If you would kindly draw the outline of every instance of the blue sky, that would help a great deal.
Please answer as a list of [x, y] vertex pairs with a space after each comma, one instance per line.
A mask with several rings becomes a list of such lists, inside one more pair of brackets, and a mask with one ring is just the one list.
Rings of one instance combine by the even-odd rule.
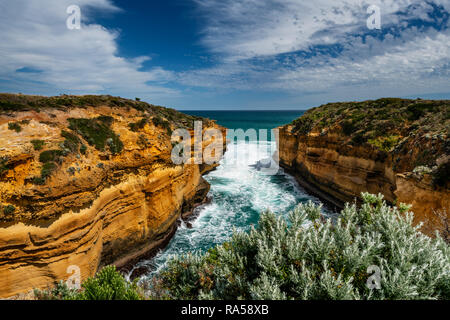
[[[450, 0], [417, 1], [413, 0], [315, 0], [176, 0], [160, 1], [106, 0], [0, 0], [0, 92], [17, 92], [46, 95], [71, 94], [108, 94], [131, 98], [138, 97], [151, 103], [187, 110], [202, 109], [305, 109], [332, 101], [353, 101], [391, 96], [400, 97], [450, 99]], [[66, 28], [67, 7], [75, 4], [81, 7], [82, 25], [80, 30], [70, 30]], [[369, 16], [366, 9], [371, 5], [379, 6], [381, 15], [381, 30], [368, 30], [366, 22]]]

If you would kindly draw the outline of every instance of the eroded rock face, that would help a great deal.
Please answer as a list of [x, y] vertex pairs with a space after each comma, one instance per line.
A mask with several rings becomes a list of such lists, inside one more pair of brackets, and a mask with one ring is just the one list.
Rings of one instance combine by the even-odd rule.
[[[151, 121], [155, 115], [149, 110], [109, 106], [58, 108], [49, 108], [38, 111], [19, 111], [0, 114], [0, 155], [2, 162], [0, 195], [0, 297], [7, 297], [26, 292], [34, 288], [44, 288], [69, 277], [68, 267], [73, 265], [80, 268], [81, 280], [93, 275], [102, 265], [115, 264], [119, 267], [149, 252], [173, 234], [177, 219], [206, 197], [210, 187], [201, 175], [215, 167], [192, 164], [174, 165], [170, 159], [172, 147], [169, 132], [177, 128], [177, 123], [161, 115], [165, 124], [160, 126]], [[106, 142], [106, 147], [100, 150], [79, 131], [70, 129], [69, 118], [96, 119], [106, 116], [111, 130], [119, 137], [123, 146], [119, 152], [112, 152], [111, 140]], [[80, 144], [70, 150], [70, 145], [61, 134], [64, 130], [78, 137]], [[40, 154], [49, 150], [62, 150], [55, 159], [44, 159]], [[35, 150], [31, 140], [45, 141], [41, 150]], [[149, 119], [132, 130], [129, 124], [141, 119]], [[43, 173], [43, 166], [51, 162], [49, 175]], [[10, 122], [19, 123], [20, 131], [11, 129]], [[210, 127], [220, 128], [213, 122], [207, 121], [204, 130]], [[204, 141], [203, 146], [207, 145], [212, 141]]]
[[[380, 140], [392, 136], [396, 137], [395, 144], [389, 146], [392, 150], [381, 150], [372, 144], [375, 139], [369, 140], [373, 132], [367, 125], [377, 120], [381, 125], [390, 119], [391, 115], [382, 118], [370, 117], [372, 110], [376, 112], [385, 105], [379, 106], [382, 100], [354, 104], [350, 103], [332, 104], [313, 109], [296, 123], [279, 128], [279, 146], [280, 164], [296, 176], [300, 184], [338, 207], [342, 207], [345, 202], [352, 202], [359, 198], [361, 192], [382, 193], [390, 203], [406, 203], [412, 205], [412, 210], [415, 214], [415, 223], [424, 222], [422, 232], [432, 235], [436, 230], [448, 234], [450, 203], [449, 178], [445, 173], [450, 158], [448, 154], [449, 144], [447, 135], [440, 132], [431, 133], [432, 128], [442, 127], [443, 133], [450, 120], [440, 120], [438, 127], [435, 123], [440, 119], [431, 118], [441, 110], [445, 112], [448, 101], [434, 103], [442, 107], [433, 114], [425, 115], [415, 121], [399, 120], [400, 125], [387, 129], [376, 137]], [[423, 102], [396, 99], [395, 102], [405, 109], [417, 106]], [[353, 126], [351, 133], [345, 134], [344, 129], [346, 120]], [[351, 118], [367, 119], [366, 123], [353, 124]], [[361, 116], [354, 110], [359, 108], [365, 113]], [[425, 161], [429, 167], [417, 165]], [[423, 134], [422, 129], [429, 132]]]
[[351, 202], [362, 192], [383, 193], [388, 201], [394, 201], [395, 197], [394, 192], [395, 176], [391, 168], [383, 161], [378, 161], [371, 156], [372, 150], [362, 147], [355, 148], [350, 152], [342, 153], [337, 142], [338, 136], [323, 136], [317, 135], [301, 136], [291, 135], [289, 127], [280, 128], [280, 161], [282, 165], [301, 177], [300, 182], [303, 181], [317, 188], [317, 192], [323, 191], [322, 196], [340, 207], [346, 202]]

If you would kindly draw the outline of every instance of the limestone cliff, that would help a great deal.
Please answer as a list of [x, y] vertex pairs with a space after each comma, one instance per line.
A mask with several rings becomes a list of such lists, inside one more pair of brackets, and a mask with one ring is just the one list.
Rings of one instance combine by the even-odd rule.
[[[67, 268], [72, 265], [80, 267], [82, 281], [94, 274], [99, 267], [108, 264], [122, 265], [151, 251], [174, 233], [177, 219], [205, 197], [209, 189], [208, 184], [201, 175], [215, 167], [194, 164], [174, 165], [171, 160], [172, 143], [170, 137], [171, 131], [178, 128], [192, 129], [195, 117], [184, 115], [174, 110], [155, 106], [142, 102], [107, 96], [76, 96], [44, 97], [2, 94], [0, 101], [0, 297], [8, 297], [37, 288], [44, 288], [69, 277]], [[203, 129], [216, 128], [223, 130], [212, 121], [203, 119]], [[212, 142], [204, 140], [203, 147]]]
[[358, 198], [361, 192], [382, 193], [389, 202], [394, 203], [402, 202], [412, 204], [412, 210], [415, 214], [415, 222], [425, 222], [423, 232], [430, 234], [437, 229], [448, 234], [448, 228], [450, 201], [449, 178], [450, 172], [450, 143], [448, 136], [450, 129], [450, 101], [435, 101], [392, 99], [382, 99], [375, 101], [368, 101], [357, 103], [334, 103], [311, 109], [293, 123], [280, 128], [279, 144], [280, 164], [294, 174], [302, 185], [339, 207], [344, 203]]

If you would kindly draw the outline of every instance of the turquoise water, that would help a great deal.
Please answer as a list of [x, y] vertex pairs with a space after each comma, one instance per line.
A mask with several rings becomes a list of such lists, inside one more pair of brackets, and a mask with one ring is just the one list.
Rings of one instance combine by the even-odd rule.
[[240, 128], [245, 130], [251, 128], [258, 130], [261, 129], [271, 129], [290, 123], [295, 119], [303, 115], [304, 111], [183, 111], [184, 113], [203, 117], [216, 120], [218, 124], [230, 129], [236, 129]]
[[[204, 251], [213, 246], [228, 240], [234, 229], [239, 230], [248, 230], [252, 225], [256, 225], [261, 212], [268, 209], [278, 214], [286, 216], [298, 203], [310, 200], [320, 202], [305, 192], [290, 175], [284, 173], [281, 168], [276, 175], [267, 175], [250, 166], [259, 160], [269, 157], [275, 149], [275, 143], [271, 141], [234, 141], [228, 148], [217, 169], [205, 175], [205, 179], [210, 183], [211, 187], [209, 195], [213, 200], [209, 203], [198, 207], [195, 211], [197, 218], [188, 224], [182, 222], [176, 233], [166, 248], [160, 251], [153, 259], [139, 262], [134, 268], [148, 268], [148, 272], [144, 278], [149, 277], [163, 267], [170, 255], [198, 251]], [[215, 119], [217, 123], [230, 129], [271, 129], [290, 122], [302, 115], [302, 111], [251, 112], [245, 111], [192, 111], [187, 113]]]

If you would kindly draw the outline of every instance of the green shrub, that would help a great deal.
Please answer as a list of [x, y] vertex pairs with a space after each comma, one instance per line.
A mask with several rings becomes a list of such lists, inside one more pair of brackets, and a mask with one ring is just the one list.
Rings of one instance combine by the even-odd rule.
[[[123, 148], [123, 144], [119, 137], [115, 133], [110, 127], [112, 123], [113, 117], [103, 116], [105, 117], [101, 117], [92, 119], [74, 118], [69, 118], [69, 128], [73, 130], [82, 136], [90, 145], [95, 147], [98, 151], [104, 151], [106, 146], [108, 145], [111, 152], [111, 153], [116, 154], [121, 152]], [[107, 141], [111, 141], [108, 143], [107, 145]]]
[[170, 123], [167, 121], [157, 116], [152, 118], [152, 121], [155, 126], [160, 127], [164, 129], [170, 134], [171, 134], [172, 130], [171, 131]]
[[37, 177], [33, 177], [31, 181], [34, 185], [44, 185], [46, 181], [47, 180], [39, 176]]
[[105, 123], [106, 125], [111, 126], [114, 121], [114, 118], [112, 116], [102, 115], [96, 118], [96, 119], [101, 122]]
[[[289, 216], [289, 221], [268, 212], [262, 214], [258, 227], [252, 229], [249, 233], [235, 232], [229, 242], [215, 247], [204, 254], [191, 254], [176, 257], [169, 261], [167, 267], [158, 275], [153, 288], [154, 298], [193, 299], [381, 299], [450, 299], [450, 247], [439, 237], [432, 239], [420, 233], [417, 227], [412, 226], [412, 215], [406, 206], [390, 207], [383, 201], [383, 197], [362, 193], [363, 204], [359, 207], [347, 204], [335, 222], [321, 216], [321, 208], [311, 203], [299, 205]], [[369, 289], [367, 283], [372, 274], [370, 266], [377, 266], [381, 270], [380, 289]]]
[[52, 162], [48, 162], [44, 164], [41, 169], [41, 177], [45, 179], [50, 176], [53, 171], [57, 168], [56, 164]]
[[397, 136], [387, 136], [385, 137], [378, 137], [373, 139], [369, 139], [368, 142], [375, 147], [382, 151], [388, 152], [397, 145], [401, 137]]
[[36, 185], [44, 185], [48, 177], [55, 171], [57, 167], [56, 163], [52, 162], [47, 162], [45, 163], [44, 163], [41, 169], [41, 173], [39, 177], [35, 177], [32, 179], [32, 183]]
[[314, 125], [314, 120], [310, 118], [305, 114], [305, 115], [301, 117], [298, 119], [294, 120], [293, 125], [293, 132], [298, 133], [302, 135], [307, 135], [312, 129]]
[[146, 118], [144, 118], [135, 123], [131, 123], [128, 125], [131, 131], [136, 132], [140, 130], [141, 129], [143, 129], [148, 122]]
[[41, 153], [39, 157], [39, 161], [43, 163], [52, 162], [56, 161], [63, 155], [63, 151], [61, 150], [48, 150], [41, 152]]
[[45, 145], [45, 141], [36, 139], [34, 140], [32, 140], [31, 143], [36, 151], [42, 150], [43, 146]]
[[116, 270], [115, 266], [107, 266], [100, 271], [95, 277], [87, 279], [82, 285], [83, 290], [78, 298], [85, 300], [137, 300], [141, 299], [136, 282], [131, 283], [126, 281], [124, 277]]
[[40, 300], [140, 300], [144, 298], [141, 294], [136, 282], [129, 282], [116, 270], [115, 266], [106, 266], [93, 277], [88, 278], [82, 285], [82, 290], [69, 289], [66, 283], [61, 281], [53, 289], [41, 291], [42, 290], [34, 290], [35, 297]]
[[8, 164], [9, 158], [7, 157], [0, 157], [0, 176], [10, 170], [10, 165]]
[[16, 209], [13, 205], [8, 205], [4, 207], [3, 208], [3, 212], [6, 216], [7, 215], [14, 213]]
[[22, 129], [19, 123], [14, 122], [10, 122], [9, 124], [8, 122], [8, 129], [11, 130], [16, 131], [17, 133], [21, 132]]
[[37, 300], [73, 300], [77, 298], [78, 292], [76, 289], [72, 289], [67, 286], [66, 282], [62, 281], [61, 281], [56, 284], [54, 288], [48, 290], [44, 290], [34, 289], [34, 295]]
[[416, 103], [407, 107], [407, 111], [409, 115], [408, 118], [409, 120], [414, 121], [419, 119], [424, 116], [427, 112], [433, 111], [435, 107], [435, 105], [431, 103]]
[[64, 130], [62, 130], [61, 135], [61, 136], [65, 138], [65, 140], [63, 143], [63, 147], [71, 152], [78, 152], [78, 147], [80, 143], [80, 139], [75, 135], [71, 133]]
[[83, 144], [80, 146], [80, 151], [82, 154], [86, 154], [87, 148], [87, 146]]

